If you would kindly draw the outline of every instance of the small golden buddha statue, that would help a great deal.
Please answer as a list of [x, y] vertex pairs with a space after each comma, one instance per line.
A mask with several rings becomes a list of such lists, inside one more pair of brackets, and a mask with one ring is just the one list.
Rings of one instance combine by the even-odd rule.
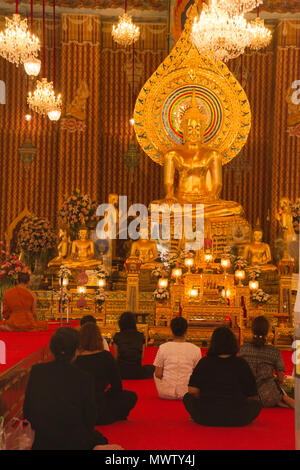
[[95, 258], [95, 250], [93, 241], [88, 239], [88, 229], [82, 227], [79, 231], [79, 239], [72, 242], [71, 254], [70, 257], [65, 260], [64, 264], [71, 268], [94, 268], [102, 264], [100, 260]]
[[159, 256], [157, 247], [155, 242], [151, 240], [148, 240], [146, 231], [140, 230], [140, 236], [139, 240], [133, 242], [131, 249], [130, 257], [136, 257], [142, 262], [141, 269], [154, 269], [156, 264], [156, 260]]
[[59, 231], [59, 243], [57, 248], [58, 252], [58, 256], [51, 260], [48, 265], [49, 267], [54, 266], [59, 266], [65, 263], [65, 261], [67, 258], [69, 254], [70, 248], [70, 238], [68, 234], [66, 229], [61, 228]]
[[280, 207], [278, 213], [276, 214], [276, 218], [280, 226], [282, 239], [284, 240], [284, 249], [283, 260], [289, 260], [292, 258], [289, 252], [289, 247], [290, 243], [296, 241], [297, 239], [294, 229], [293, 222], [292, 210], [291, 205], [291, 201], [286, 197], [280, 198]]
[[272, 260], [271, 250], [269, 244], [262, 242], [263, 235], [263, 231], [260, 225], [258, 219], [256, 226], [253, 231], [253, 241], [245, 247], [243, 256], [246, 261], [248, 261], [250, 267], [258, 266], [262, 271], [276, 271], [277, 267], [270, 263]]
[[[216, 217], [242, 215], [244, 210], [241, 205], [232, 201], [227, 201], [219, 199], [222, 187], [222, 155], [217, 151], [202, 143], [206, 124], [205, 118], [197, 105], [195, 91], [192, 98], [191, 105], [185, 112], [182, 119], [181, 126], [183, 134], [183, 145], [174, 148], [167, 152], [164, 157], [164, 185], [166, 194], [164, 199], [153, 203], [166, 203], [170, 205], [177, 203], [182, 204], [205, 204], [204, 213], [205, 217]], [[178, 186], [176, 190], [174, 183], [176, 169], [179, 176]]]

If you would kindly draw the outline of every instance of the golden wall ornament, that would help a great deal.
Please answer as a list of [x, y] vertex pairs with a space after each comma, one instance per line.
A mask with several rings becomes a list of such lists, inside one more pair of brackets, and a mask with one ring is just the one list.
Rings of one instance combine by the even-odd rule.
[[200, 55], [189, 39], [193, 22], [201, 7], [201, 2], [197, 0], [189, 12], [183, 33], [171, 52], [141, 89], [135, 105], [134, 115], [136, 136], [144, 152], [154, 161], [163, 165], [163, 155], [174, 146], [182, 144], [181, 120], [184, 113], [190, 106], [192, 96], [195, 90], [197, 105], [204, 117], [206, 123], [203, 143], [220, 152], [223, 156], [222, 163], [227, 164], [239, 153], [245, 144], [251, 128], [251, 114], [249, 101], [244, 90], [225, 64], [221, 62], [215, 62], [208, 57]]

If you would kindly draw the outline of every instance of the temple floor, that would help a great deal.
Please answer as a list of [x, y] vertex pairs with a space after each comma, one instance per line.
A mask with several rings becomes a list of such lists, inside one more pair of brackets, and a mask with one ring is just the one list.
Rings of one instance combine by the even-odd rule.
[[[295, 450], [294, 429], [294, 410], [278, 408], [263, 409], [257, 420], [247, 427], [241, 428], [216, 428], [200, 426], [191, 421], [181, 401], [169, 401], [159, 399], [157, 395], [154, 380], [129, 381], [123, 381], [124, 389], [135, 391], [138, 395], [138, 401], [136, 406], [129, 416], [127, 422], [121, 422], [106, 426], [101, 426], [97, 428], [107, 437], [110, 443], [118, 443], [126, 450], [221, 450], [225, 449], [236, 450]], [[0, 365], [0, 373], [11, 367], [19, 361], [47, 345], [53, 332], [61, 324], [53, 323], [46, 332], [9, 333], [0, 332], [0, 340], [6, 341], [7, 349], [7, 365]], [[145, 351], [144, 363], [153, 363], [157, 349], [156, 347], [147, 347]], [[283, 358], [286, 366], [286, 374], [292, 374], [291, 351], [282, 351]], [[202, 348], [202, 354], [205, 355], [206, 350]]]
[[[158, 398], [153, 378], [149, 380], [123, 381], [124, 389], [135, 391], [138, 395], [138, 401], [136, 406], [129, 416], [127, 422], [121, 422], [106, 426], [97, 427], [108, 439], [110, 443], [117, 443], [121, 445], [127, 450], [295, 450], [294, 427], [294, 410], [276, 408], [270, 409], [263, 409], [258, 418], [251, 425], [241, 428], [217, 428], [200, 426], [190, 420], [188, 414], [181, 401], [174, 401], [162, 400]], [[144, 363], [153, 363], [157, 348], [148, 346], [145, 351]], [[291, 351], [282, 351], [283, 358], [286, 366], [286, 374], [292, 374]], [[206, 351], [202, 349], [202, 355]]]

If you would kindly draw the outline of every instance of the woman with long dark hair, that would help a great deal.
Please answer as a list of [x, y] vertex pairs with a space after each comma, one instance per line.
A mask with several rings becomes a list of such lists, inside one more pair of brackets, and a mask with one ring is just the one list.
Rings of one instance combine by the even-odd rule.
[[9, 331], [25, 331], [44, 330], [48, 329], [48, 325], [46, 321], [39, 321], [35, 320], [37, 300], [36, 295], [29, 289], [30, 281], [30, 273], [18, 273], [17, 285], [5, 291], [3, 301], [3, 313], [4, 321], [0, 323], [0, 330]]
[[195, 422], [202, 425], [227, 427], [232, 426], [244, 426], [250, 424], [260, 413], [261, 405], [257, 398], [257, 391], [255, 379], [247, 362], [243, 359], [236, 356], [238, 349], [236, 338], [228, 328], [223, 327], [216, 329], [213, 333], [209, 349], [206, 356], [199, 361], [190, 378], [188, 392], [183, 399], [185, 407]]
[[136, 318], [134, 314], [130, 312], [125, 312], [120, 316], [119, 323], [120, 332], [116, 333], [113, 339], [114, 354], [117, 361], [122, 379], [147, 379], [153, 377], [154, 369], [154, 365], [146, 365], [142, 366], [142, 362], [144, 353], [145, 338], [143, 333], [139, 332], [136, 325]]
[[64, 327], [58, 329], [50, 339], [50, 349], [54, 356], [54, 361], [47, 363], [37, 364], [32, 367], [25, 395], [23, 410], [24, 418], [28, 420], [35, 432], [35, 438], [32, 450], [79, 450], [108, 449], [112, 447], [107, 445], [107, 440], [102, 434], [95, 430], [97, 409], [96, 405], [94, 384], [91, 376], [73, 365], [72, 362], [79, 346], [79, 332], [71, 328]]
[[89, 322], [84, 324], [80, 330], [80, 338], [79, 353], [74, 364], [89, 374], [93, 377], [95, 384], [95, 390], [97, 405], [97, 425], [101, 425], [110, 424], [122, 420], [126, 420], [130, 412], [134, 407], [137, 401], [137, 394], [132, 391], [123, 390], [120, 376], [116, 362], [112, 354], [104, 349], [101, 333], [96, 323]]
[[[284, 373], [285, 367], [280, 350], [273, 346], [266, 344], [269, 327], [269, 322], [264, 316], [260, 316], [253, 319], [252, 329], [253, 337], [252, 342], [241, 346], [239, 356], [245, 359], [251, 368], [256, 380], [259, 395], [263, 407], [274, 407], [274, 406], [294, 408], [294, 400], [287, 395], [280, 386], [284, 379]], [[276, 375], [274, 377], [274, 371]]]

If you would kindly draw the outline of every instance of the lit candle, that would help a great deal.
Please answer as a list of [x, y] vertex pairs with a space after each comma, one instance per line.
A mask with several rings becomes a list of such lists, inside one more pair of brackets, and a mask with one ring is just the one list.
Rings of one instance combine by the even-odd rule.
[[190, 257], [188, 258], [186, 258], [184, 262], [185, 266], [187, 267], [189, 272], [190, 272], [191, 268], [194, 264], [194, 259]]
[[161, 288], [167, 288], [168, 286], [168, 279], [162, 278], [160, 279], [159, 279], [158, 283], [158, 287]]
[[106, 283], [105, 279], [99, 279], [98, 281], [98, 285], [100, 288], [104, 288], [106, 284]]
[[198, 289], [196, 288], [192, 288], [190, 291], [190, 296], [193, 297], [197, 297], [199, 293]]
[[235, 277], [239, 282], [238, 286], [242, 286], [242, 280], [246, 279], [245, 278], [245, 271], [240, 269], [239, 269], [235, 271]]

